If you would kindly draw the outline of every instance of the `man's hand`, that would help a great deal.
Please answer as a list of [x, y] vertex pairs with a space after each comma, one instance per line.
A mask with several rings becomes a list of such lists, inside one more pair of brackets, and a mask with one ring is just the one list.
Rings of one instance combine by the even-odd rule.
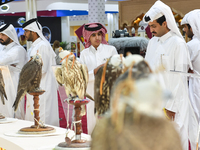
[[176, 113], [168, 110], [166, 109], [165, 109], [167, 117], [171, 120], [174, 121], [175, 117], [175, 115]]
[[16, 65], [12, 64], [11, 65], [11, 66], [16, 67]]
[[105, 63], [101, 65], [94, 69], [94, 74], [95, 76], [100, 67], [104, 66]]
[[189, 67], [188, 73], [194, 73], [193, 70], [192, 71]]

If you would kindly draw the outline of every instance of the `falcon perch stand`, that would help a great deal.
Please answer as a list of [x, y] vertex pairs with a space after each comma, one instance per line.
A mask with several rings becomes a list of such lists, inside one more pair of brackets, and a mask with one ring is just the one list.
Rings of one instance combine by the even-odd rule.
[[3, 120], [5, 120], [5, 115], [4, 117], [1, 113], [0, 116], [0, 121]]
[[83, 99], [85, 100], [78, 100], [75, 102], [74, 100], [70, 100], [66, 102], [72, 105], [74, 105], [75, 114], [74, 116], [74, 120], [77, 122], [75, 126], [76, 130], [74, 131], [76, 132], [75, 135], [75, 140], [74, 140], [70, 142], [65, 142], [59, 143], [57, 147], [60, 147], [68, 149], [69, 148], [80, 148], [80, 149], [81, 150], [81, 148], [87, 148], [85, 149], [90, 148], [90, 142], [85, 140], [82, 140], [81, 138], [82, 128], [82, 124], [83, 123], [79, 122], [76, 121], [80, 121], [82, 117], [80, 114], [81, 114], [81, 105], [84, 105], [89, 103], [89, 100]]
[[39, 95], [42, 95], [45, 91], [43, 90], [39, 90], [41, 91], [37, 91], [31, 92], [28, 94], [33, 95], [34, 105], [33, 103], [34, 109], [34, 115], [35, 121], [34, 119], [35, 124], [30, 127], [26, 127], [19, 130], [19, 133], [22, 134], [45, 134], [55, 132], [55, 129], [51, 127], [45, 126], [41, 126], [39, 123], [40, 118], [39, 115]]

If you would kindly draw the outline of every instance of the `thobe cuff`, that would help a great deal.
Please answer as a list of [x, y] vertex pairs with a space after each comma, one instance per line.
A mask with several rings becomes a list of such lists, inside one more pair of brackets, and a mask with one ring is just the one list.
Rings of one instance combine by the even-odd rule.
[[168, 110], [176, 113], [178, 110], [178, 108], [177, 108], [175, 100], [168, 100], [167, 105], [166, 103], [165, 109], [167, 109]]

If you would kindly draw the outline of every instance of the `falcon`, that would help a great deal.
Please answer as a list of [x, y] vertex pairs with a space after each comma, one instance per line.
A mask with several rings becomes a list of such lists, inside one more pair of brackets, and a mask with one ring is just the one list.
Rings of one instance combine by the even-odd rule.
[[[145, 61], [143, 57], [139, 55], [129, 55], [131, 56], [125, 58], [124, 63], [125, 66], [128, 67], [127, 71], [117, 79], [113, 87], [111, 94], [111, 110], [113, 114], [112, 117], [112, 121], [116, 126], [117, 130], [121, 130], [123, 126], [123, 123], [119, 124], [118, 125], [118, 121], [122, 121], [123, 117], [122, 117], [126, 110], [126, 106], [131, 107], [131, 109], [134, 109], [143, 114], [153, 116], [157, 116], [162, 115], [162, 111], [160, 111], [162, 101], [160, 99], [165, 96], [164, 95], [164, 91], [162, 94], [162, 90], [160, 85], [156, 78], [156, 76], [152, 73], [151, 69], [146, 61]], [[121, 114], [123, 115], [119, 115], [119, 109]], [[156, 93], [158, 94], [153, 94]]]
[[68, 98], [65, 100], [80, 100], [84, 99], [85, 96], [92, 100], [94, 99], [90, 96], [90, 95], [86, 93], [87, 86], [89, 78], [87, 66], [78, 62], [75, 58], [74, 54], [69, 52], [65, 50], [58, 55], [62, 58], [62, 64], [60, 68], [56, 68], [55, 74], [57, 81], [60, 85], [63, 85], [64, 83], [65, 91], [66, 93]]
[[0, 68], [0, 94], [1, 100], [3, 104], [4, 106], [5, 104], [4, 97], [5, 97], [7, 101], [7, 96], [5, 90], [5, 85], [2, 73], [2, 71]]
[[41, 55], [37, 52], [36, 55], [35, 55], [25, 64], [20, 73], [19, 81], [18, 85], [17, 94], [15, 101], [13, 105], [15, 111], [17, 110], [18, 106], [18, 105], [21, 100], [25, 95], [28, 92], [35, 92], [40, 90], [40, 83], [42, 76], [42, 66], [43, 64]]
[[[162, 103], [165, 97], [164, 91], [158, 81], [156, 75], [152, 74], [147, 62], [139, 56], [132, 55], [126, 58], [123, 62], [128, 69], [125, 73], [121, 75], [116, 81], [112, 89], [110, 110], [96, 125], [94, 130], [92, 134], [92, 138], [91, 149], [100, 150], [106, 150], [139, 149], [148, 150], [146, 149], [157, 150], [163, 149], [178, 150], [182, 150], [181, 142], [180, 138], [173, 125], [167, 120], [165, 118], [162, 111]], [[163, 140], [163, 135], [165, 139], [169, 139], [171, 141]], [[154, 143], [163, 143], [158, 145]]]
[[95, 107], [96, 113], [97, 115], [101, 115], [105, 114], [105, 112], [109, 110], [110, 104], [110, 95], [112, 86], [115, 81], [121, 74], [123, 69], [122, 56], [123, 55], [113, 55], [112, 57], [107, 60], [106, 64], [99, 69], [95, 75], [94, 92]]

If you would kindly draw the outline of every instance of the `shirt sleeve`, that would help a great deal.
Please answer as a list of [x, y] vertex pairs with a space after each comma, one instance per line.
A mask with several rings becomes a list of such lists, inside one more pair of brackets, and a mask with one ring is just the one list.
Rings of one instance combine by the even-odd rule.
[[112, 56], [116, 54], [118, 54], [118, 53], [115, 47], [113, 46], [112, 45], [113, 50], [112, 48]]
[[7, 65], [19, 63], [20, 55], [18, 51], [18, 48], [12, 48], [12, 49], [8, 51], [5, 55], [1, 56], [0, 61], [0, 65]]
[[[169, 90], [171, 91], [173, 96], [173, 100], [169, 100], [165, 108], [173, 112], [178, 112], [179, 106], [181, 102], [182, 98], [182, 94], [180, 92], [181, 90], [179, 89], [185, 89], [189, 88], [184, 86], [187, 86], [187, 80], [185, 77], [174, 74], [168, 74], [168, 81], [170, 86], [168, 86]], [[189, 62], [188, 58], [189, 53], [187, 47], [185, 43], [179, 43], [176, 48], [175, 51], [174, 55], [174, 70], [176, 71], [187, 72], [188, 70]], [[169, 60], [172, 61], [173, 61], [173, 60]], [[183, 83], [185, 84], [182, 84]]]
[[41, 53], [43, 64], [42, 69], [42, 73], [46, 73], [48, 71], [49, 67], [49, 59], [51, 59], [49, 50], [48, 46], [44, 45], [41, 45], [38, 50], [39, 50], [40, 55]]
[[174, 70], [176, 71], [187, 72], [189, 68], [190, 62], [189, 52], [188, 51], [187, 46], [186, 44], [182, 42], [183, 43], [179, 43], [176, 48], [174, 56]]
[[[88, 72], [89, 76], [89, 82], [92, 81], [94, 81], [95, 77], [94, 76], [94, 70], [95, 69], [91, 70]], [[85, 61], [85, 57], [84, 53], [81, 53], [79, 61], [81, 64], [85, 64], [87, 67], [87, 65]]]

